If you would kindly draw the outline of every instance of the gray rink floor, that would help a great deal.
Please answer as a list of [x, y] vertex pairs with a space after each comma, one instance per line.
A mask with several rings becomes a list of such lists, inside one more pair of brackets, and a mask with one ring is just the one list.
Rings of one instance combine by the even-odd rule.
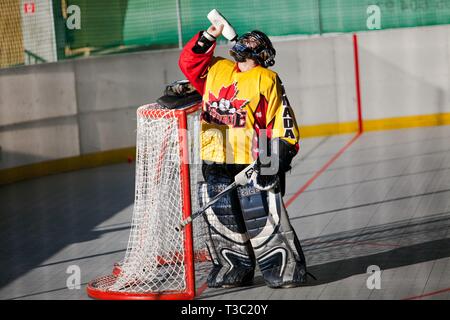
[[[419, 296], [423, 299], [450, 299], [450, 126], [440, 126], [364, 133], [287, 208], [292, 223], [301, 241], [311, 273], [317, 277], [317, 282], [311, 279], [306, 286], [290, 289], [271, 289], [266, 287], [258, 273], [253, 286], [233, 289], [205, 289], [199, 299], [402, 299]], [[0, 231], [2, 271], [0, 277], [0, 299], [88, 299], [84, 285], [93, 278], [110, 273], [113, 263], [122, 259], [127, 245], [134, 197], [134, 166], [129, 164], [116, 165], [45, 177], [0, 187]], [[293, 169], [287, 180], [286, 202], [326, 163], [345, 145], [351, 140], [354, 135], [340, 135], [329, 137], [303, 139], [299, 157], [294, 159]], [[381, 269], [381, 289], [368, 290], [367, 285], [367, 267], [375, 265]], [[82, 284], [81, 289], [67, 290], [68, 269], [72, 264], [80, 267]]]

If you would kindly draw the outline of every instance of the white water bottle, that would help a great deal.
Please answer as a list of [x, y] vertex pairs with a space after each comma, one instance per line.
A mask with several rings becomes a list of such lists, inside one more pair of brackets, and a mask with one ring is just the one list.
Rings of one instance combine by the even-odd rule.
[[223, 23], [224, 27], [222, 33], [223, 36], [230, 41], [236, 41], [236, 40], [238, 36], [234, 29], [231, 25], [220, 12], [215, 9], [213, 9], [208, 13], [207, 17], [212, 24], [217, 27]]

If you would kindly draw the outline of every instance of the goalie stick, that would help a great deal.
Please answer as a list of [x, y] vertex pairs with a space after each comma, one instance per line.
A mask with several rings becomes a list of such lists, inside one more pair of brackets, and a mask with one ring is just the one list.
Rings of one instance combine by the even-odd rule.
[[232, 183], [226, 188], [216, 195], [206, 204], [198, 210], [191, 215], [191, 216], [180, 222], [179, 226], [174, 229], [179, 232], [188, 224], [190, 223], [199, 216], [203, 214], [206, 210], [218, 201], [221, 197], [235, 189], [239, 186], [243, 186], [247, 184], [255, 170], [255, 167], [257, 162], [255, 161], [240, 172], [234, 177], [234, 182]]

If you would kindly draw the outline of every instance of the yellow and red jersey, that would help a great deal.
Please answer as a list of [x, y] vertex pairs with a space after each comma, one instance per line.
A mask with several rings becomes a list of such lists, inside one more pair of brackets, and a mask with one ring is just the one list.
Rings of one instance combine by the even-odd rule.
[[258, 149], [258, 138], [260, 131], [266, 129], [266, 134], [269, 139], [280, 138], [295, 146], [298, 151], [299, 135], [297, 123], [292, 109], [287, 102], [281, 82], [275, 72], [260, 66], [244, 72], [239, 71], [236, 63], [224, 58], [213, 56], [215, 44], [205, 53], [195, 53], [192, 49], [198, 40], [200, 35], [197, 35], [186, 44], [181, 53], [179, 64], [182, 71], [190, 82], [203, 95], [203, 102], [201, 120], [201, 159], [218, 163], [239, 164], [249, 164], [257, 157]]

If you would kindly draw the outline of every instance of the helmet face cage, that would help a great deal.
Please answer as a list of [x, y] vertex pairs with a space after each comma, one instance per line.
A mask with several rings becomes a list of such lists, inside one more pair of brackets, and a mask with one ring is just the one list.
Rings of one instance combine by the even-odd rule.
[[[276, 52], [272, 45], [271, 41], [264, 33], [260, 31], [254, 30], [254, 31], [246, 33], [239, 38], [234, 46], [230, 51], [230, 54], [239, 62], [243, 62], [246, 58], [250, 58], [255, 60], [259, 64], [264, 67], [268, 67], [273, 66], [275, 62], [274, 59]], [[249, 44], [253, 44], [253, 43], [257, 44], [254, 47]]]
[[235, 44], [230, 50], [230, 54], [234, 57], [237, 62], [243, 62], [248, 58], [253, 58], [253, 53], [252, 49], [248, 47], [244, 44], [243, 43], [238, 41]]

